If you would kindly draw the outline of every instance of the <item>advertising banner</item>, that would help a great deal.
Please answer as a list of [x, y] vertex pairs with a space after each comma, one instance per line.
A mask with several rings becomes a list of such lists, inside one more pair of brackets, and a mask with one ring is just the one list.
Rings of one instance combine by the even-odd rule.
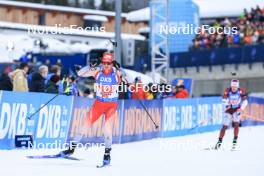
[[262, 125], [264, 124], [264, 115], [263, 117], [264, 111], [264, 99], [262, 98], [253, 97], [249, 97], [248, 100], [249, 103], [242, 116], [243, 121], [242, 122], [242, 126]]
[[[0, 149], [10, 149], [15, 148], [15, 135], [33, 135], [33, 148], [63, 148], [63, 144], [67, 143], [80, 135], [82, 136], [80, 143], [91, 145], [97, 144], [104, 145], [104, 119], [102, 115], [91, 127], [81, 131], [81, 127], [87, 114], [95, 100], [86, 98], [60, 95], [46, 105], [44, 104], [55, 96], [54, 94], [34, 93], [22, 93], [16, 92], [0, 91]], [[113, 143], [123, 143], [143, 140], [160, 137], [171, 137], [210, 131], [217, 130], [221, 127], [224, 115], [222, 101], [222, 97], [209, 97], [205, 98], [172, 99], [154, 100], [119, 100], [117, 111], [114, 118], [113, 129]], [[264, 114], [264, 98], [248, 97], [249, 104], [242, 116], [242, 126], [255, 125], [264, 124], [263, 114]], [[155, 126], [146, 112], [145, 107], [159, 128], [155, 130]], [[44, 106], [37, 114], [28, 119], [28, 117], [38, 110], [41, 106]]]
[[162, 137], [167, 137], [183, 135], [195, 133], [200, 132], [211, 131], [219, 128], [222, 123], [223, 116], [222, 103], [220, 97], [211, 97], [209, 98], [205, 98], [171, 99], [166, 99], [162, 101], [164, 101], [163, 108], [163, 120]]
[[[153, 138], [161, 136], [160, 135], [160, 131], [162, 127], [162, 113], [163, 101], [161, 100], [143, 100], [145, 101], [137, 100], [124, 100], [124, 108], [122, 132], [121, 141], [122, 143], [141, 140]], [[147, 114], [143, 107], [144, 106], [146, 106], [148, 111], [155, 122], [159, 127], [160, 128], [156, 129], [153, 123]]]
[[[31, 93], [13, 92], [3, 91], [1, 95], [0, 110], [0, 148], [8, 149], [14, 147], [14, 143], [15, 135], [33, 135], [34, 142], [33, 147], [40, 148], [59, 147], [64, 143], [66, 138], [71, 115], [72, 97], [66, 96], [61, 95], [57, 97], [47, 105], [45, 106], [35, 115], [29, 119], [27, 118], [36, 111], [47, 102], [55, 96], [53, 94], [35, 93]], [[51, 144], [54, 146], [46, 146]]]

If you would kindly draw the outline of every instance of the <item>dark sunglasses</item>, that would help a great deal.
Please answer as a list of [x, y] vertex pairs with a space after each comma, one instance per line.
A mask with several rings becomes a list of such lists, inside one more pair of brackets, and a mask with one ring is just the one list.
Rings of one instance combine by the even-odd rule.
[[111, 65], [113, 63], [111, 62], [102, 62], [103, 65]]

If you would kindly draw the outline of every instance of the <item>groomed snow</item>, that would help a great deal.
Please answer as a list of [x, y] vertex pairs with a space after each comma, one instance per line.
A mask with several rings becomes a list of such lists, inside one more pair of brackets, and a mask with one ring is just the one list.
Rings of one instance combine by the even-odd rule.
[[[233, 131], [228, 130], [223, 145], [228, 147], [219, 151], [210, 151], [204, 150], [205, 146], [215, 144], [219, 132], [171, 138], [156, 139], [119, 145], [113, 145], [112, 158], [112, 166], [106, 168], [98, 169], [94, 166], [102, 162], [103, 148], [79, 149], [73, 156], [80, 158], [82, 161], [76, 161], [61, 159], [26, 159], [27, 154], [28, 155], [53, 154], [60, 150], [0, 150], [1, 175], [8, 176], [20, 175], [31, 176], [70, 176], [74, 175], [79, 176], [85, 176], [89, 175], [96, 176], [150, 176], [228, 176], [232, 175], [247, 176], [259, 176], [263, 175], [264, 147], [264, 126], [250, 127], [241, 128], [239, 139], [240, 149], [236, 151], [230, 151], [230, 146], [233, 136]], [[196, 148], [187, 148], [175, 147], [180, 144], [188, 145], [193, 144]]]

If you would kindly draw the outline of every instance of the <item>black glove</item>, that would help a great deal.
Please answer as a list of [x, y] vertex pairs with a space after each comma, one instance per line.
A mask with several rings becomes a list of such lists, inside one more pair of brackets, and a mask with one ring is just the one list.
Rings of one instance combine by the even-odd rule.
[[227, 105], [226, 107], [226, 111], [227, 110], [232, 108], [232, 105]]
[[94, 61], [90, 63], [90, 67], [96, 67], [100, 65], [101, 63], [101, 59], [99, 58], [98, 57], [97, 61]]
[[120, 64], [115, 60], [111, 63], [113, 63], [113, 65], [116, 69], [120, 69]]

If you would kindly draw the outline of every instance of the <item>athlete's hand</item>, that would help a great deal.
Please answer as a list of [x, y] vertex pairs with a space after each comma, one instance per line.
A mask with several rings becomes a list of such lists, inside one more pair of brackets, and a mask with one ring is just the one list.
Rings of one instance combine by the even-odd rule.
[[101, 63], [101, 59], [99, 58], [98, 57], [97, 61], [90, 63], [90, 67], [96, 67], [100, 65]]
[[225, 112], [226, 111], [227, 111], [231, 109], [232, 107], [233, 106], [230, 105], [226, 106]]
[[243, 112], [241, 108], [239, 108], [236, 110], [237, 114], [241, 114]]

